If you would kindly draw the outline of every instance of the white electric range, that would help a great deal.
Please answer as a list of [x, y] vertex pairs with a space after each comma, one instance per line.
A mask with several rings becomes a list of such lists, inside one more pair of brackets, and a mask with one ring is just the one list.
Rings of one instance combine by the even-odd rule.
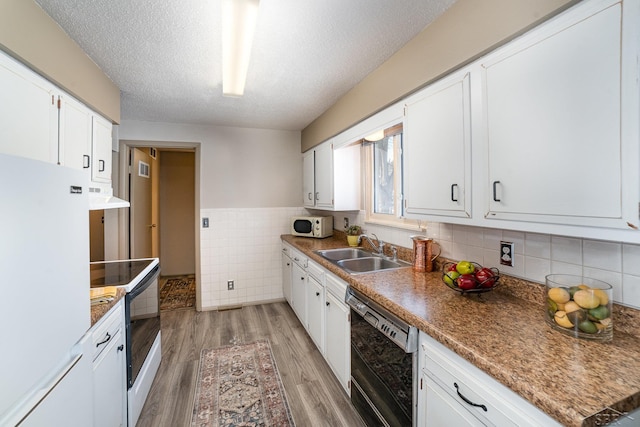
[[127, 377], [128, 425], [135, 426], [161, 361], [161, 339], [158, 277], [160, 270], [159, 260], [155, 258], [140, 259], [99, 262], [90, 263], [91, 287], [119, 286], [126, 290], [125, 305]]

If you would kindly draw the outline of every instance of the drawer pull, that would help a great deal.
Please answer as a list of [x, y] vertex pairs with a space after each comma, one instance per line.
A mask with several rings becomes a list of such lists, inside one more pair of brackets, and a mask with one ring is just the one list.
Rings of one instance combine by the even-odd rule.
[[488, 410], [486, 406], [482, 404], [478, 404], [474, 403], [460, 393], [458, 384], [454, 382], [454, 386], [458, 395], [463, 401], [472, 406], [478, 407], [482, 408], [486, 413]]
[[111, 339], [111, 335], [107, 332], [106, 334], [106, 338], [102, 341], [96, 344], [96, 348], [97, 347], [106, 343]]

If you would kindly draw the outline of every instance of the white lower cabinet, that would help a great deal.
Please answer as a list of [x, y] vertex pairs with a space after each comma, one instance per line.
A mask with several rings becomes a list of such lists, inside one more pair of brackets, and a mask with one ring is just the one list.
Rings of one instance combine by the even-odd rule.
[[322, 354], [324, 352], [324, 344], [323, 340], [324, 326], [324, 307], [325, 297], [324, 286], [314, 277], [310, 275], [308, 276], [307, 297], [307, 330], [310, 336]]
[[420, 331], [419, 362], [420, 381], [418, 393], [418, 426], [440, 426], [444, 425], [467, 426], [538, 426], [543, 427], [560, 426], [560, 424], [527, 401], [423, 332]]
[[291, 282], [291, 298], [287, 300], [318, 349], [328, 363], [334, 374], [346, 392], [350, 395], [350, 307], [344, 302], [347, 286], [345, 282], [332, 275], [326, 270], [289, 245], [283, 243], [283, 283]]
[[292, 265], [293, 263], [290, 257], [291, 252], [292, 248], [289, 246], [283, 243], [282, 252], [282, 274], [283, 290], [283, 294], [287, 302], [290, 304], [292, 303]]
[[350, 308], [344, 301], [347, 285], [345, 282], [327, 273], [325, 279], [325, 323], [324, 334], [325, 356], [326, 360], [346, 392], [350, 395]]
[[307, 258], [303, 256], [298, 252], [294, 250], [291, 257], [292, 261], [291, 288], [291, 306], [302, 324], [306, 327], [307, 322], [306, 305], [306, 298], [307, 276], [306, 268]]
[[93, 389], [94, 427], [106, 426], [104, 427], [127, 426], [126, 373], [124, 314], [123, 302], [122, 300], [92, 328], [92, 338], [94, 351], [93, 366]]

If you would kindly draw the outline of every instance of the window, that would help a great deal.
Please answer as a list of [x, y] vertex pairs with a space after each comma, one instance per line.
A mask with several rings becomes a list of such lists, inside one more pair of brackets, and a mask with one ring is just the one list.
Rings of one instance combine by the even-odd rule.
[[368, 136], [362, 140], [365, 147], [365, 177], [367, 221], [382, 223], [391, 223], [395, 226], [405, 224], [412, 224], [416, 221], [403, 219], [402, 201], [402, 122]]

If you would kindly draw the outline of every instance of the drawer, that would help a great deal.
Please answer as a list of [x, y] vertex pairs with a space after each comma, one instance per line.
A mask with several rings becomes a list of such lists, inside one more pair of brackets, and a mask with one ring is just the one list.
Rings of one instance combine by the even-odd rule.
[[93, 356], [93, 361], [100, 356], [100, 355], [108, 345], [117, 335], [121, 330], [123, 325], [124, 315], [123, 303], [122, 299], [118, 304], [111, 309], [92, 329], [92, 347], [94, 351]]
[[325, 277], [324, 269], [320, 266], [314, 262], [309, 260], [307, 264], [307, 273], [316, 279], [319, 283], [324, 284], [324, 275]]
[[[558, 423], [522, 397], [432, 338], [425, 335], [426, 338], [421, 337], [422, 369], [425, 374], [439, 385], [456, 401], [484, 423], [499, 426], [559, 426]], [[477, 405], [483, 405], [487, 409], [470, 404], [465, 399]]]
[[347, 288], [347, 284], [340, 279], [330, 274], [325, 274], [325, 286], [326, 290], [332, 294], [338, 299], [343, 302], [345, 301], [345, 297]]
[[292, 260], [293, 261], [304, 269], [306, 269], [308, 264], [308, 257], [304, 255], [300, 252], [297, 250], [292, 248], [290, 251], [290, 256]]

